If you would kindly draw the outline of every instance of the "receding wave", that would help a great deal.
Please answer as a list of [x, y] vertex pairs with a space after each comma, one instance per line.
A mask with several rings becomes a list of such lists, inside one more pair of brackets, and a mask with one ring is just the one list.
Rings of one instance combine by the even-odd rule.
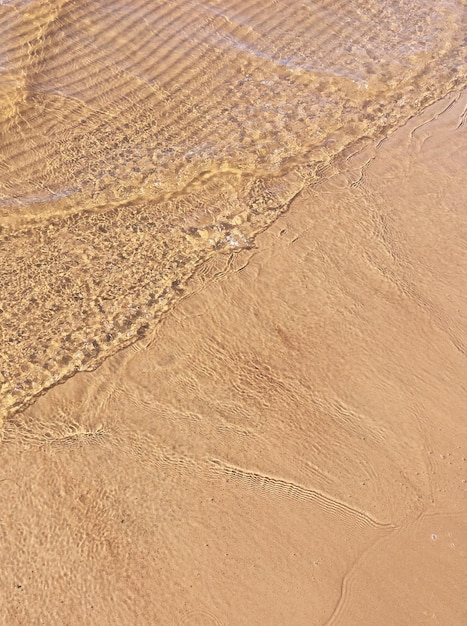
[[427, 1], [370, 0], [349, 3], [338, 0], [287, 2], [247, 0], [165, 1], [14, 0], [0, 5], [0, 263], [2, 346], [0, 365], [3, 416], [16, 410], [50, 386], [81, 369], [90, 368], [143, 333], [169, 309], [193, 274], [208, 257], [221, 251], [233, 252], [251, 245], [256, 234], [270, 224], [304, 186], [313, 184], [330, 163], [336, 163], [345, 150], [375, 136], [384, 136], [429, 103], [465, 81], [465, 1], [456, 0], [433, 4]]

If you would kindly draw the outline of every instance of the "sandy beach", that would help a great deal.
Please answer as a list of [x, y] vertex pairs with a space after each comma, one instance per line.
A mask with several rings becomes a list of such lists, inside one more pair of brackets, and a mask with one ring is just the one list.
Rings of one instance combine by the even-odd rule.
[[335, 0], [277, 2], [273, 0], [101, 0], [16, 0], [0, 3], [0, 281], [1, 292], [0, 421], [22, 410], [45, 391], [80, 371], [90, 370], [152, 330], [179, 299], [202, 266], [220, 252], [252, 247], [256, 236], [275, 221], [301, 191], [316, 183], [325, 172], [372, 140], [379, 141], [429, 105], [466, 84], [465, 0], [449, 0], [434, 5], [426, 0], [359, 0], [356, 4]]
[[466, 155], [465, 151], [467, 93], [458, 90], [424, 111], [384, 141], [343, 157], [338, 167], [325, 169], [320, 180], [297, 195], [286, 213], [257, 238], [253, 249], [218, 254], [204, 265], [172, 312], [150, 334], [108, 359], [93, 372], [81, 372], [4, 422], [0, 472], [1, 515], [0, 623], [11, 626], [35, 624], [259, 626], [362, 625], [411, 626], [425, 624], [460, 626], [466, 623], [467, 496], [466, 347], [467, 277]]
[[0, 626], [465, 626], [467, 622], [467, 212], [467, 97], [466, 0], [260, 0], [0, 0]]

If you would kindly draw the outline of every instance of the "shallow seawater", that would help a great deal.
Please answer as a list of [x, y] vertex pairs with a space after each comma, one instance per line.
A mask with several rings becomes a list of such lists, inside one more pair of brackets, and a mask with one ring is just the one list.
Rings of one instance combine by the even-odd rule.
[[78, 371], [95, 367], [106, 357], [145, 334], [182, 295], [190, 278], [213, 255], [251, 247], [257, 234], [272, 223], [298, 193], [315, 184], [373, 138], [382, 139], [411, 116], [465, 82], [465, 3], [461, 0], [434, 3], [426, 1], [290, 2], [234, 0], [114, 2], [21, 0], [0, 3], [0, 292], [2, 347], [0, 358], [1, 416], [16, 412], [40, 393]]

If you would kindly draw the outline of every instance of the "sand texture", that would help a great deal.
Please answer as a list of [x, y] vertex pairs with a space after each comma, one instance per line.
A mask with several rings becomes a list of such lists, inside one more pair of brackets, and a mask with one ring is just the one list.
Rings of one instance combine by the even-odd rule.
[[107, 359], [96, 371], [79, 373], [42, 396], [30, 408], [11, 416], [4, 422], [0, 479], [1, 517], [0, 622], [9, 626], [45, 624], [90, 625], [315, 626], [410, 626], [426, 624], [461, 626], [467, 623], [467, 409], [466, 324], [467, 317], [466, 92], [455, 92], [411, 120], [388, 139], [343, 158], [339, 168], [328, 167], [319, 181], [297, 194], [288, 211], [258, 237], [254, 249], [218, 254], [202, 267], [171, 315], [139, 342]]
[[0, 302], [1, 328], [0, 375], [0, 420], [22, 409], [42, 392], [80, 371], [91, 369], [154, 328], [179, 298], [193, 274], [219, 251], [251, 246], [252, 239], [283, 212], [299, 192], [318, 180], [322, 171], [372, 138], [382, 138], [424, 107], [465, 84], [467, 73], [465, 38], [466, 0], [431, 2], [424, 0], [287, 0], [16, 0], [0, 3]]

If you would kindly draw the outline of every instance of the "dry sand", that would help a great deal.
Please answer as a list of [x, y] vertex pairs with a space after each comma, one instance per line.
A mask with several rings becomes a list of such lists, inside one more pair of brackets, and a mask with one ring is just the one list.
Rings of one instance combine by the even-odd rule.
[[462, 625], [467, 623], [467, 464], [466, 379], [467, 244], [465, 131], [467, 96], [457, 92], [423, 113], [383, 143], [348, 158], [345, 173], [326, 171], [321, 183], [298, 195], [288, 212], [257, 239], [257, 249], [214, 258], [192, 284], [191, 293], [150, 337], [108, 359], [96, 372], [79, 374], [41, 397], [32, 407], [4, 423], [0, 476], [1, 514], [0, 623], [10, 626], [37, 624], [258, 626], [307, 625]]

